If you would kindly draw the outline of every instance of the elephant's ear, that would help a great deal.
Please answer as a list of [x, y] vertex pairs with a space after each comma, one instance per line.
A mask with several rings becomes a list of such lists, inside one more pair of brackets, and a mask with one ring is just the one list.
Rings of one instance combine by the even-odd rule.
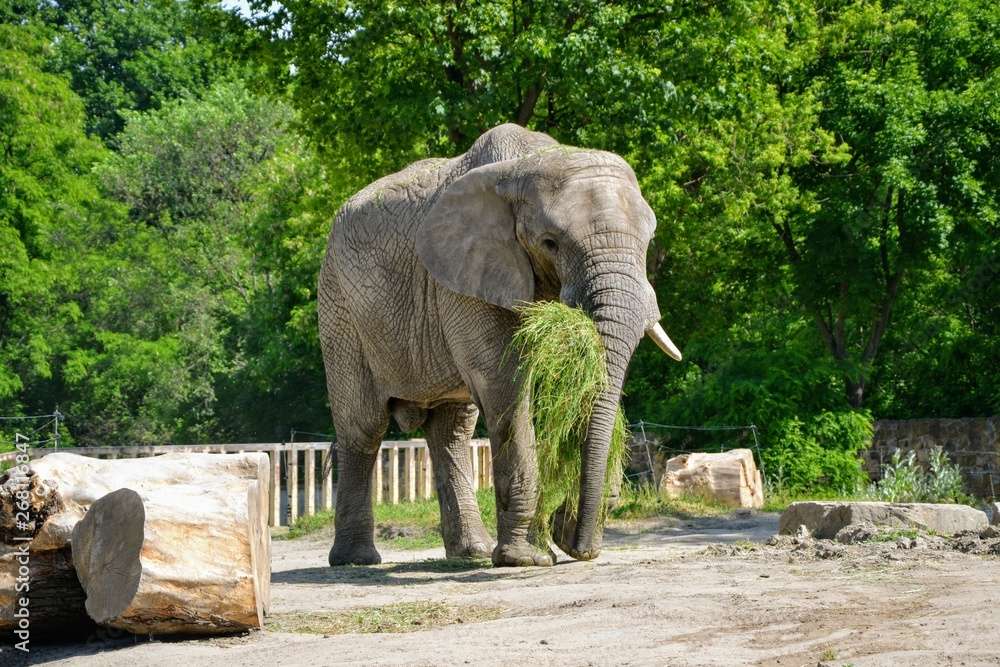
[[531, 301], [534, 294], [534, 277], [529, 258], [516, 237], [516, 225], [510, 203], [497, 192], [500, 179], [508, 172], [513, 161], [506, 161], [475, 168], [453, 182], [440, 194], [417, 232], [416, 249], [418, 256], [433, 278], [452, 291], [484, 300], [492, 304], [509, 309], [521, 302]]

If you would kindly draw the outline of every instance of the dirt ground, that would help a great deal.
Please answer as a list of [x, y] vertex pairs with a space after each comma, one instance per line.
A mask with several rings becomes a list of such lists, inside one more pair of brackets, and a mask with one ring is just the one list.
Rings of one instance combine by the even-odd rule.
[[114, 667], [223, 665], [229, 667], [268, 665], [812, 665], [1000, 665], [1000, 558], [893, 542], [845, 546], [824, 542], [764, 544], [777, 528], [776, 514], [696, 520], [660, 519], [608, 528], [603, 555], [594, 562], [561, 561], [553, 568], [455, 569], [425, 559], [442, 559], [444, 550], [408, 552], [382, 550], [383, 566], [330, 569], [326, 564], [329, 537], [274, 542], [272, 613], [277, 620], [308, 612], [360, 609], [400, 602], [443, 601], [457, 609], [490, 608], [500, 617], [485, 622], [459, 623], [406, 633], [320, 635], [266, 631], [232, 638], [165, 642], [129, 639], [96, 639], [84, 644], [32, 649], [32, 664]]

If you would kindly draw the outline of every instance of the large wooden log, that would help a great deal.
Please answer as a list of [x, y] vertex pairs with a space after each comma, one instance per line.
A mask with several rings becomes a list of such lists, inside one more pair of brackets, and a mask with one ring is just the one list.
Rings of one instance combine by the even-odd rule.
[[763, 485], [760, 473], [755, 464], [752, 453], [749, 449], [734, 449], [723, 453], [694, 453], [681, 455], [668, 460], [660, 485], [660, 492], [671, 498], [687, 495], [698, 495], [733, 507], [760, 508], [763, 504]]
[[[13, 549], [26, 549], [32, 562], [42, 569], [31, 577], [40, 598], [51, 595], [44, 587], [61, 586], [67, 607], [50, 616], [42, 604], [31, 615], [32, 632], [43, 632], [50, 625], [61, 631], [68, 631], [67, 618], [80, 618], [82, 624], [89, 625], [82, 603], [82, 590], [74, 577], [48, 577], [46, 562], [59, 560], [47, 552], [63, 551], [68, 548], [74, 528], [95, 501], [120, 488], [134, 489], [140, 496], [183, 485], [192, 485], [201, 488], [228, 484], [241, 479], [244, 486], [256, 481], [260, 505], [259, 524], [254, 527], [262, 553], [256, 562], [261, 604], [266, 614], [270, 599], [270, 543], [267, 523], [268, 455], [261, 453], [225, 454], [182, 453], [139, 459], [102, 460], [65, 453], [55, 453], [31, 462], [26, 477], [18, 467], [0, 476], [0, 632], [15, 628], [14, 607], [18, 567]], [[71, 564], [71, 552], [65, 551], [64, 565]], [[27, 497], [27, 509], [22, 511], [19, 504]], [[41, 585], [42, 577], [52, 580]]]
[[[85, 594], [78, 581], [69, 547], [33, 553], [14, 546], [0, 545], [0, 606], [3, 616], [2, 624], [4, 633], [21, 630], [22, 634], [13, 634], [14, 644], [26, 639], [37, 640], [57, 639], [64, 640], [84, 637], [95, 631], [97, 627], [85, 612]], [[9, 637], [3, 636], [0, 641], [5, 641]]]
[[214, 634], [260, 628], [264, 621], [257, 560], [262, 557], [264, 537], [260, 532], [260, 490], [256, 480], [246, 484], [210, 487], [179, 485], [142, 494], [123, 488], [96, 501], [73, 531], [72, 545], [77, 574], [86, 594], [86, 612], [98, 623], [140, 634]]

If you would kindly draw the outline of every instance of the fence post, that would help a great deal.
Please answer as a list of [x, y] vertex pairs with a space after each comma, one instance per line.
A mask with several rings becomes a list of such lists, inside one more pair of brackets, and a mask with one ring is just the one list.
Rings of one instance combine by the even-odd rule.
[[289, 508], [289, 523], [290, 527], [298, 519], [298, 453], [294, 442], [288, 444], [287, 456], [286, 479], [288, 488]]
[[269, 521], [271, 526], [281, 526], [280, 505], [280, 487], [281, 471], [280, 462], [282, 445], [275, 445], [270, 452], [271, 480], [270, 479], [271, 492], [270, 496], [271, 502]]
[[305, 491], [305, 499], [304, 512], [305, 516], [310, 516], [315, 515], [315, 494], [316, 490], [315, 475], [315, 451], [310, 445], [305, 451], [305, 477], [304, 481]]
[[377, 451], [373, 474], [373, 480], [374, 482], [372, 486], [373, 500], [374, 504], [381, 504], [383, 501], [383, 471], [382, 450], [381, 445]]
[[488, 477], [487, 448], [481, 444], [477, 448], [477, 452], [479, 460], [479, 485], [480, 489], [489, 488]]
[[416, 447], [407, 447], [405, 451], [405, 478], [406, 496], [408, 501], [412, 502], [416, 500]]
[[472, 469], [472, 489], [474, 493], [478, 491], [480, 485], [479, 472], [480, 467], [478, 453], [478, 444], [474, 442], [470, 444], [470, 453]]
[[331, 443], [330, 447], [324, 452], [321, 458], [321, 464], [323, 473], [322, 484], [322, 508], [327, 511], [333, 510], [332, 480], [333, 474], [333, 444]]
[[492, 451], [492, 443], [488, 439], [484, 446], [486, 452], [487, 476], [488, 486], [493, 489], [494, 486], [493, 470]]
[[389, 450], [389, 482], [390, 486], [389, 501], [392, 504], [398, 504], [400, 499], [399, 488], [399, 465], [398, 448], [394, 445]]
[[433, 497], [433, 492], [432, 477], [433, 473], [432, 464], [429, 447], [426, 446], [420, 449], [421, 455], [421, 494], [424, 499], [429, 499]]
[[649, 442], [644, 429], [644, 421], [640, 420], [639, 423], [640, 431], [642, 435], [644, 447], [646, 452], [649, 468], [650, 482], [655, 483], [656, 472], [649, 445]]

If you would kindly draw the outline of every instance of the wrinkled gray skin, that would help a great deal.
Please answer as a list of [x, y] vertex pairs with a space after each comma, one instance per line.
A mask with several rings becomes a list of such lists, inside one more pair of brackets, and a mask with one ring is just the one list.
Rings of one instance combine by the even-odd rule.
[[[533, 547], [528, 535], [538, 496], [534, 437], [526, 402], [518, 399], [517, 356], [507, 351], [519, 319], [513, 309], [519, 302], [556, 299], [584, 309], [594, 320], [605, 344], [610, 384], [595, 407], [582, 454], [581, 489], [576, 525], [555, 527], [559, 547], [574, 558], [593, 559], [600, 550], [598, 520], [610, 438], [627, 364], [643, 333], [660, 319], [654, 294], [645, 276], [645, 255], [656, 221], [629, 166], [615, 154], [561, 146], [547, 135], [504, 124], [483, 134], [465, 154], [452, 159], [425, 159], [368, 186], [343, 205], [333, 225], [319, 282], [319, 327], [333, 418], [338, 438], [339, 479], [335, 541], [329, 556], [330, 565], [380, 563], [374, 544], [371, 487], [375, 457], [391, 414], [405, 431], [424, 425], [433, 464], [448, 557], [491, 555], [495, 565], [551, 565], [555, 555]], [[479, 412], [483, 414], [492, 442], [498, 537], [496, 547], [484, 527], [472, 488], [468, 445]]]

